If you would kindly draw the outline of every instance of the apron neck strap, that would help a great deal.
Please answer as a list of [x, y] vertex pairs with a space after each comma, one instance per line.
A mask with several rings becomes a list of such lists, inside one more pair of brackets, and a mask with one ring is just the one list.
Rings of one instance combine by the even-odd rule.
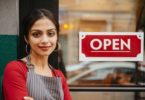
[[29, 69], [34, 69], [34, 65], [32, 63], [31, 65], [30, 59], [30, 55], [26, 56], [26, 64]]

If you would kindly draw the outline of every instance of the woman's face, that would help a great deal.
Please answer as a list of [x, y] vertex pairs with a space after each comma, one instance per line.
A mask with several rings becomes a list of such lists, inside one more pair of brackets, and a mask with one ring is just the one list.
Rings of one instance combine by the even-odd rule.
[[34, 23], [29, 32], [28, 39], [28, 43], [30, 44], [31, 48], [31, 53], [32, 53], [42, 56], [48, 56], [52, 53], [56, 46], [57, 38], [57, 33], [55, 25], [52, 22], [52, 21], [46, 18], [42, 18], [38, 20]]

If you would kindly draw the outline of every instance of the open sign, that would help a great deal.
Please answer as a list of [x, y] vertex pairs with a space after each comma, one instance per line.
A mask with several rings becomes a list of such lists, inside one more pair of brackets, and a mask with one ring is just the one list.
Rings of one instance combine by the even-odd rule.
[[[103, 47], [103, 50], [106, 51], [107, 51], [107, 48], [108, 50], [111, 45], [112, 49], [113, 50], [124, 50], [125, 47], [129, 49], [127, 50], [130, 50], [130, 39], [127, 39], [127, 41], [125, 41], [122, 39], [112, 39], [112, 40], [107, 38], [102, 40], [98, 39], [94, 39], [90, 41], [90, 46], [93, 50], [97, 50], [97, 51]], [[97, 42], [98, 44], [98, 46], [93, 45]]]
[[80, 61], [142, 61], [143, 59], [143, 33], [141, 32], [80, 32], [79, 39], [80, 39], [79, 48], [79, 57]]

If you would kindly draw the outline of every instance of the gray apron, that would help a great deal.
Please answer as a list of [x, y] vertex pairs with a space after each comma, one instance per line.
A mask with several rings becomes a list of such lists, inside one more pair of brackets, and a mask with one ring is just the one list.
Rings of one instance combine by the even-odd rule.
[[27, 61], [26, 64], [28, 68], [27, 77], [27, 87], [29, 96], [34, 98], [34, 100], [64, 100], [64, 96], [62, 86], [61, 78], [56, 76], [55, 72], [54, 71], [52, 67], [51, 69], [54, 73], [55, 76], [54, 77], [50, 77], [39, 75], [34, 73], [34, 65], [31, 64], [29, 58], [29, 56], [26, 57]]

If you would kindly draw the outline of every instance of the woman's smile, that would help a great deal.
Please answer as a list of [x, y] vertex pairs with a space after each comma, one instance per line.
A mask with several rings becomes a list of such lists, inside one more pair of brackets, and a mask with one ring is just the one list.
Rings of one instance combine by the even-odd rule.
[[38, 48], [39, 48], [43, 51], [48, 51], [50, 47], [51, 48], [53, 46], [38, 46]]

